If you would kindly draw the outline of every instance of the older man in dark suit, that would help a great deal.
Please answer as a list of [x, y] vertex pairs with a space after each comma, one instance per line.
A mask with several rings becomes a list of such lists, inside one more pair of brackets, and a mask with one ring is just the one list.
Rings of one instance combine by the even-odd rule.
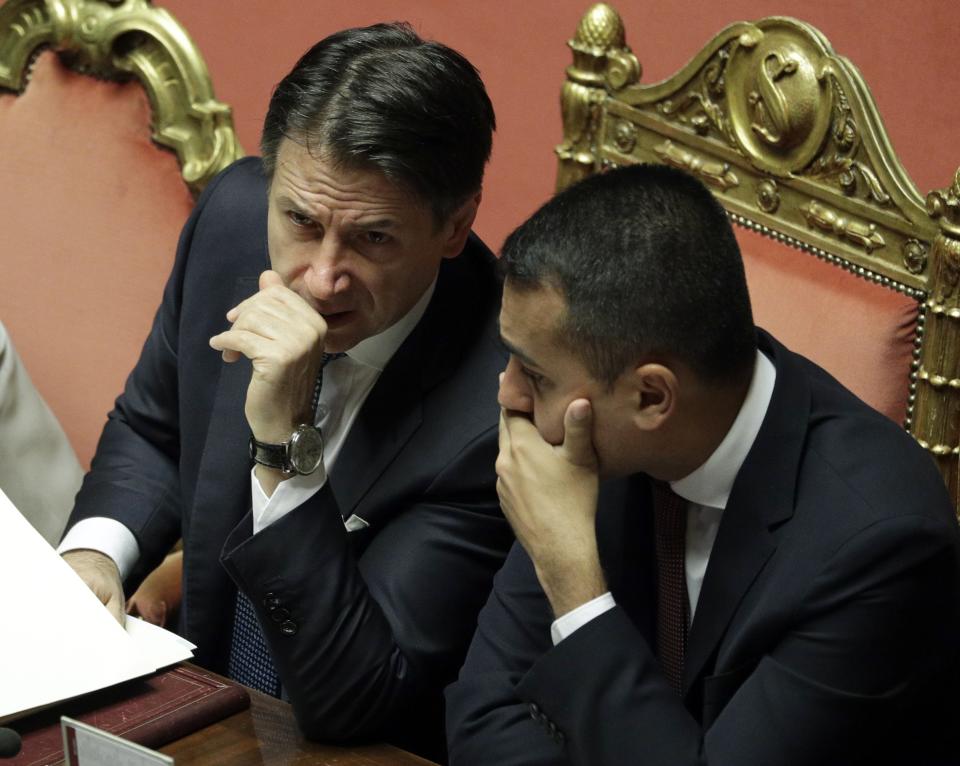
[[504, 360], [495, 331], [499, 292], [490, 252], [469, 232], [480, 201], [483, 169], [490, 152], [494, 113], [476, 71], [461, 55], [438, 43], [422, 41], [405, 25], [381, 25], [334, 34], [307, 52], [273, 94], [262, 138], [263, 160], [243, 159], [210, 183], [183, 232], [174, 269], [146, 346], [110, 418], [61, 549], [108, 605], [122, 603], [121, 580], [131, 590], [181, 536], [184, 542], [183, 634], [198, 645], [198, 662], [290, 700], [307, 736], [328, 739], [383, 738], [435, 755], [442, 740], [441, 688], [456, 674], [490, 583], [512, 539], [495, 497], [496, 375]]
[[739, 250], [722, 208], [699, 182], [666, 166], [636, 166], [589, 179], [552, 200], [510, 237], [504, 247], [506, 279], [500, 333], [513, 354], [501, 383], [500, 498], [519, 540], [498, 578], [458, 682], [447, 691], [452, 764], [708, 765], [729, 766], [956, 763], [957, 674], [960, 651], [960, 539], [951, 504], [931, 459], [900, 427], [868, 408], [823, 371], [754, 328]]

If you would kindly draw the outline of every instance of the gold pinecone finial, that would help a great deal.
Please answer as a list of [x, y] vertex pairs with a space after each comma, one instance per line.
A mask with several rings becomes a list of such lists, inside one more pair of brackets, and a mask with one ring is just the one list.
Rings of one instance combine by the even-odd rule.
[[576, 33], [575, 42], [581, 46], [605, 50], [612, 48], [623, 48], [625, 44], [625, 30], [621, 19], [617, 11], [605, 3], [596, 3], [584, 15], [581, 20]]

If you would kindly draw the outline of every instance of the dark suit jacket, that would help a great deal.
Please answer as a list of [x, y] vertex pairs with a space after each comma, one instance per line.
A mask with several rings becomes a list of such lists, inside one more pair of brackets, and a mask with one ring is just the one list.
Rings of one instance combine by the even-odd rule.
[[478, 630], [458, 682], [447, 690], [449, 755], [453, 764], [550, 764], [676, 766], [707, 763], [736, 766], [954, 763], [960, 752], [936, 761], [934, 752], [952, 752], [940, 742], [957, 727], [957, 654], [960, 649], [960, 538], [950, 502], [931, 459], [899, 427], [867, 407], [816, 366], [761, 333], [761, 347], [777, 367], [775, 390], [761, 430], [735, 481], [714, 545], [689, 637], [682, 700], [670, 689], [653, 656], [655, 595], [649, 487], [644, 476], [603, 485], [596, 527], [601, 557], [617, 606], [552, 648], [548, 634], [552, 615], [524, 550], [515, 546], [481, 615]]
[[[185, 574], [180, 630], [198, 646], [196, 662], [218, 671], [225, 671], [237, 582], [257, 609], [287, 695], [307, 736], [322, 738], [384, 737], [401, 730], [405, 746], [421, 747], [420, 734], [442, 742], [442, 688], [455, 677], [475, 626], [475, 619], [512, 539], [496, 498], [497, 374], [506, 365], [495, 328], [500, 293], [490, 252], [473, 236], [460, 257], [443, 263], [434, 295], [423, 318], [384, 370], [356, 420], [327, 485], [307, 503], [252, 537], [248, 427], [243, 410], [251, 370], [247, 360], [225, 365], [207, 340], [227, 328], [226, 311], [257, 290], [258, 274], [269, 266], [266, 245], [266, 187], [256, 158], [234, 164], [207, 188], [181, 237], [176, 262], [148, 340], [108, 422], [71, 520], [106, 515], [122, 521], [136, 536], [143, 556], [126, 587], [131, 590], [182, 534]], [[295, 633], [286, 635], [263, 607], [267, 592], [275, 598]], [[366, 530], [347, 534], [342, 521], [355, 513], [370, 523]]]

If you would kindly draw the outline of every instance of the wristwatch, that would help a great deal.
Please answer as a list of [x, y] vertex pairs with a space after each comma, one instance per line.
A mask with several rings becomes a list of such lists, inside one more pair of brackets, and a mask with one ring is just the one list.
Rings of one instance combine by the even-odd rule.
[[288, 441], [278, 444], [259, 442], [252, 434], [249, 441], [249, 455], [256, 463], [269, 467], [278, 469], [287, 474], [309, 475], [314, 472], [321, 466], [323, 457], [323, 439], [320, 431], [314, 425], [300, 424]]

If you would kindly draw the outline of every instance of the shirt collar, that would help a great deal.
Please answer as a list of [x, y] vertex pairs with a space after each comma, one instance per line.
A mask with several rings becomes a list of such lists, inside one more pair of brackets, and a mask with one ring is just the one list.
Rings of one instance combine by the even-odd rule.
[[776, 376], [776, 369], [770, 360], [758, 350], [750, 386], [736, 419], [720, 444], [703, 464], [685, 477], [670, 484], [673, 491], [688, 501], [703, 506], [725, 509], [733, 483], [755, 440], [766, 414], [773, 392]]
[[435, 290], [436, 276], [418, 301], [405, 315], [385, 330], [358, 343], [346, 352], [350, 359], [376, 369], [381, 372], [423, 316]]

